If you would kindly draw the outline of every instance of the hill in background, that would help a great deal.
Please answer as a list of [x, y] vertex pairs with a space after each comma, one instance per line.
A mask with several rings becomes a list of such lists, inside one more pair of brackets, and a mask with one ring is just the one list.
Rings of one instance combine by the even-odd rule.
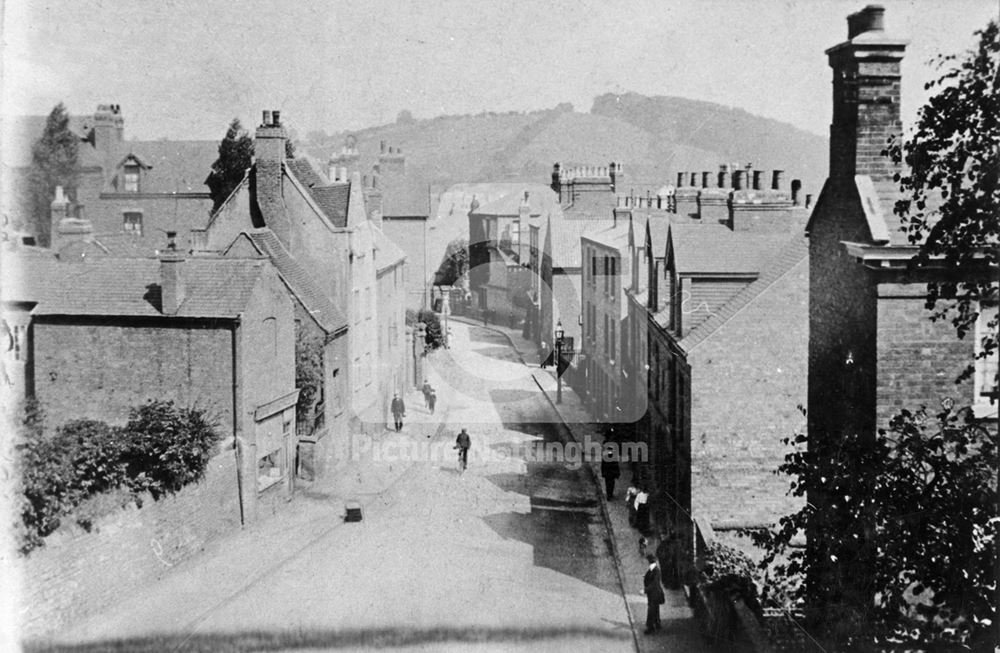
[[381, 141], [404, 151], [408, 170], [432, 187], [443, 188], [459, 182], [502, 181], [548, 183], [553, 163], [559, 161], [566, 165], [607, 165], [610, 161], [623, 162], [627, 176], [638, 185], [654, 186], [675, 181], [677, 171], [694, 172], [717, 170], [720, 162], [752, 163], [756, 169], [785, 169], [786, 179], [801, 178], [806, 193], [817, 194], [827, 173], [828, 139], [786, 124], [714, 103], [674, 97], [648, 97], [635, 93], [602, 95], [596, 98], [589, 114], [576, 111], [567, 103], [553, 109], [522, 113], [496, 113], [416, 119], [403, 112], [397, 123], [330, 135], [312, 131], [300, 147], [324, 163], [334, 151], [339, 151], [348, 137], [355, 138], [365, 171], [376, 162]]

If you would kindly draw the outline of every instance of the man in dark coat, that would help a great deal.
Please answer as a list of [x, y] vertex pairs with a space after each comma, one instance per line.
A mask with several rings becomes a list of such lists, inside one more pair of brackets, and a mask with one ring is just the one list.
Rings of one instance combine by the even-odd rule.
[[432, 391], [432, 387], [426, 378], [421, 390], [423, 395], [425, 399], [425, 407], [430, 407], [430, 395]]
[[647, 597], [647, 617], [645, 634], [650, 634], [661, 629], [659, 606], [665, 602], [665, 597], [661, 582], [661, 573], [657, 561], [656, 556], [650, 553], [646, 556], [649, 566], [644, 576], [644, 592]]
[[456, 443], [455, 448], [459, 450], [459, 459], [461, 471], [467, 469], [468, 459], [468, 452], [471, 447], [471, 439], [465, 428], [462, 428], [456, 439]]
[[677, 561], [676, 556], [678, 541], [677, 536], [671, 531], [664, 530], [661, 533], [660, 543], [657, 548], [656, 553], [659, 563], [661, 571], [661, 575], [664, 586], [669, 589], [678, 589], [680, 586], [677, 571]]
[[620, 465], [618, 461], [616, 449], [612, 446], [606, 446], [602, 455], [601, 470], [601, 474], [605, 482], [607, 500], [613, 499], [614, 488], [616, 480], [620, 475]]
[[394, 420], [395, 429], [398, 433], [403, 425], [402, 419], [405, 415], [405, 405], [402, 399], [395, 393], [391, 405], [391, 410]]

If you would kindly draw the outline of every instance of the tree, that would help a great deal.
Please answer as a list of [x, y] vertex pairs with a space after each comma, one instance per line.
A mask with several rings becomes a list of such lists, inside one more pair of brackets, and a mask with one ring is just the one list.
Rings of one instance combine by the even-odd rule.
[[296, 386], [299, 390], [299, 395], [296, 407], [297, 420], [299, 424], [311, 424], [315, 405], [323, 395], [323, 338], [319, 333], [306, 329], [300, 325], [296, 331]]
[[[804, 434], [784, 441], [796, 447], [777, 472], [793, 475], [792, 494], [799, 497], [818, 490], [831, 499], [831, 510], [824, 510], [822, 520], [816, 520], [817, 508], [809, 502], [795, 514], [782, 518], [776, 531], [753, 533], [754, 542], [768, 553], [762, 566], [774, 565], [772, 571], [790, 587], [793, 603], [820, 606], [823, 613], [813, 624], [814, 632], [832, 650], [979, 650], [989, 642], [996, 618], [994, 554], [996, 549], [997, 436], [946, 408], [936, 416], [904, 410], [873, 441], [868, 433], [845, 437], [836, 449], [806, 449]], [[827, 582], [811, 589], [789, 580], [801, 577], [810, 563], [805, 550], [792, 547], [792, 542], [809, 525], [810, 538], [820, 538], [830, 558], [824, 571]], [[845, 595], [863, 569], [874, 603], [860, 605]], [[765, 588], [765, 601], [774, 599], [774, 591]], [[878, 555], [877, 565], [864, 556]], [[866, 539], [870, 547], [858, 547]]]
[[63, 186], [69, 198], [74, 198], [77, 181], [77, 163], [80, 138], [69, 129], [69, 116], [64, 105], [60, 102], [52, 110], [47, 118], [43, 133], [32, 146], [32, 161], [29, 174], [32, 202], [32, 215], [39, 244], [47, 247], [51, 241], [50, 207], [57, 186]]
[[406, 125], [413, 124], [415, 121], [411, 111], [403, 109], [397, 114], [396, 123], [400, 125]]
[[448, 286], [455, 285], [460, 278], [468, 271], [468, 238], [459, 237], [449, 243], [444, 254], [444, 258], [436, 272], [434, 284]]
[[[907, 140], [891, 139], [886, 153], [896, 164], [904, 163], [906, 172], [895, 176], [904, 197], [897, 201], [893, 211], [900, 216], [910, 242], [920, 247], [911, 265], [916, 269], [941, 263], [952, 269], [985, 269], [982, 275], [929, 282], [927, 304], [933, 320], [949, 319], [961, 339], [973, 328], [979, 315], [980, 301], [996, 301], [996, 270], [1000, 253], [996, 245], [1000, 236], [1000, 182], [1000, 41], [997, 22], [992, 21], [978, 33], [978, 47], [962, 56], [941, 54], [935, 61], [942, 75], [925, 86], [938, 92], [919, 110], [915, 131]], [[978, 357], [985, 358], [997, 351], [997, 319], [989, 322]], [[974, 372], [971, 364], [957, 381], [966, 379]]]
[[211, 171], [206, 182], [209, 187], [213, 203], [213, 211], [217, 210], [241, 182], [247, 170], [252, 165], [253, 147], [253, 141], [248, 133], [242, 126], [238, 118], [234, 118], [230, 124], [227, 131], [218, 148], [218, 158], [212, 165]]

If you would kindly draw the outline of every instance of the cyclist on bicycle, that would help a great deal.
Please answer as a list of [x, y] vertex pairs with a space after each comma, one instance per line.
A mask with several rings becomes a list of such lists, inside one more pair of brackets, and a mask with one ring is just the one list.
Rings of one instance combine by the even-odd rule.
[[462, 428], [456, 439], [456, 443], [454, 448], [459, 450], [459, 463], [461, 470], [465, 470], [467, 468], [468, 460], [468, 452], [471, 445], [471, 439], [465, 428]]

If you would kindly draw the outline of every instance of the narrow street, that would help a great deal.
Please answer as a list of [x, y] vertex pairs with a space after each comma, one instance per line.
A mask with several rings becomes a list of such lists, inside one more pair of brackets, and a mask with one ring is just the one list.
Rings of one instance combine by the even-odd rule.
[[[451, 349], [436, 352], [428, 361], [439, 399], [437, 417], [411, 401], [402, 438], [387, 433], [373, 444], [371, 465], [403, 472], [384, 490], [371, 496], [361, 523], [338, 523], [343, 501], [335, 490], [317, 485], [297, 497], [294, 537], [276, 531], [244, 532], [173, 571], [161, 581], [61, 634], [58, 642], [78, 645], [72, 650], [244, 650], [357, 650], [382, 646], [402, 650], [501, 650], [634, 651], [633, 637], [595, 485], [587, 467], [542, 459], [542, 448], [560, 441], [560, 422], [519, 357], [499, 333], [476, 327], [453, 323]], [[452, 444], [459, 428], [468, 428], [473, 444], [468, 471], [459, 474]]]

